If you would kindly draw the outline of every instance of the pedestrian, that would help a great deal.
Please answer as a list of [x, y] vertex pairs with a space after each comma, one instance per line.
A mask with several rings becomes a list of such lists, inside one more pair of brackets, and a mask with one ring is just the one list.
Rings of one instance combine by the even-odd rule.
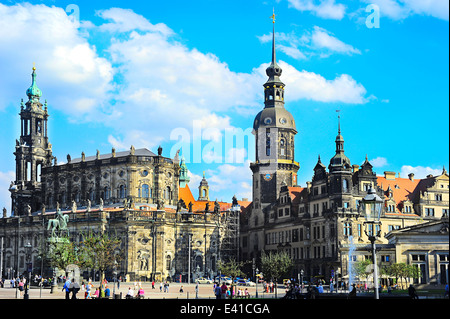
[[110, 290], [107, 284], [105, 287], [105, 298], [109, 298], [111, 294], [110, 295]]
[[87, 286], [86, 284], [86, 289], [85, 298], [87, 299], [91, 299], [91, 293], [92, 283], [90, 282], [88, 282]]
[[221, 299], [221, 287], [217, 284], [215, 288], [214, 293], [216, 297], [216, 299]]
[[227, 290], [227, 286], [226, 286], [225, 282], [224, 282], [221, 287], [221, 299], [226, 299]]
[[155, 289], [155, 282], [153, 279], [152, 284], [152, 290]]
[[71, 282], [70, 280], [66, 280], [66, 281], [62, 289], [62, 291], [65, 291], [65, 299], [70, 299], [70, 291], [69, 289]]
[[[72, 299], [77, 299], [76, 296], [76, 295], [80, 289], [80, 285], [78, 284], [74, 278], [73, 277], [69, 286], [69, 291], [73, 292], [72, 293]], [[67, 296], [66, 294], [66, 298], [67, 300]]]
[[182, 284], [179, 290], [179, 293], [183, 293], [184, 292]]
[[419, 299], [418, 294], [417, 296], [416, 290], [412, 284], [411, 283], [408, 289], [408, 293], [411, 299]]
[[445, 285], [444, 298], [449, 297], [449, 287], [448, 283]]
[[132, 288], [133, 287], [129, 287], [129, 289], [126, 295], [126, 299], [133, 299], [134, 297], [134, 292]]
[[137, 297], [139, 299], [144, 299], [145, 295], [145, 294], [144, 290], [141, 286], [138, 292]]
[[348, 299], [352, 299], [356, 298], [356, 284], [351, 285], [354, 287], [352, 289], [348, 296]]
[[163, 286], [163, 282], [161, 282], [160, 285], [160, 292], [162, 292]]
[[317, 286], [317, 290], [319, 294], [324, 292], [323, 287], [321, 283], [320, 282]]
[[20, 299], [23, 295], [24, 289], [24, 285], [25, 285], [23, 280], [19, 280], [18, 286]]

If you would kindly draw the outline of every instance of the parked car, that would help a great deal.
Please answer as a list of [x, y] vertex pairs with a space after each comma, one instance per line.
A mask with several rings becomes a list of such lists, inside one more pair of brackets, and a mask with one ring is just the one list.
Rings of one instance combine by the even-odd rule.
[[236, 282], [237, 285], [240, 286], [247, 286], [247, 280], [243, 279], [238, 279]]
[[221, 285], [224, 281], [226, 283], [224, 284], [231, 285], [232, 283], [232, 279], [229, 277], [221, 276], [220, 279], [218, 275], [215, 279], [216, 282], [219, 282], [219, 278], [220, 280]]
[[246, 286], [255, 286], [256, 284], [256, 283], [249, 280], [246, 280]]
[[197, 279], [197, 282], [200, 284], [212, 284], [213, 282], [212, 280], [208, 278], [201, 277]]

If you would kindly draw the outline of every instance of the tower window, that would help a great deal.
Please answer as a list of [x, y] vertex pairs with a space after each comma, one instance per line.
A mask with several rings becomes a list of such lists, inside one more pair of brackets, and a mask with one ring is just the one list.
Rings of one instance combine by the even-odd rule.
[[270, 129], [267, 129], [266, 132], [266, 156], [270, 156], [271, 151], [270, 148], [271, 141], [270, 136]]
[[145, 184], [143, 184], [142, 187], [141, 197], [145, 198], [149, 198], [149, 185]]

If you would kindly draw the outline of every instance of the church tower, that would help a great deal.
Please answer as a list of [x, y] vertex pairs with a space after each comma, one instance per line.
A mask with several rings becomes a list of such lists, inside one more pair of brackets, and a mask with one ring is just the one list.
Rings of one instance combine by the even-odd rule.
[[[273, 17], [272, 61], [266, 71], [268, 78], [267, 82], [263, 85], [264, 89], [264, 109], [256, 115], [253, 125], [253, 134], [255, 135], [256, 155], [255, 162], [251, 163], [250, 167], [253, 173], [253, 210], [261, 210], [265, 207], [277, 201], [282, 184], [289, 186], [293, 186], [297, 184], [297, 172], [299, 168], [299, 164], [294, 161], [295, 139], [297, 132], [294, 119], [290, 112], [285, 109], [285, 84], [279, 79], [283, 71], [276, 61], [275, 38], [275, 14]], [[257, 218], [262, 222], [261, 218]]]
[[199, 195], [198, 200], [201, 201], [209, 201], [209, 186], [207, 181], [205, 177], [205, 172], [203, 172], [203, 177], [200, 183], [199, 188]]
[[337, 207], [350, 208], [352, 204], [352, 189], [353, 185], [352, 176], [353, 176], [351, 162], [344, 152], [344, 139], [341, 134], [340, 123], [340, 116], [338, 116], [338, 133], [335, 140], [336, 147], [335, 154], [330, 160], [330, 163], [328, 167], [329, 171], [330, 200], [332, 207]]
[[11, 185], [10, 189], [12, 200], [12, 205], [11, 210], [16, 216], [21, 215], [26, 215], [29, 211], [33, 212], [41, 209], [42, 202], [41, 169], [46, 166], [51, 165], [52, 155], [51, 145], [48, 140], [47, 129], [48, 114], [47, 109], [47, 101], [43, 105], [40, 101], [42, 94], [41, 90], [37, 87], [36, 78], [36, 68], [33, 66], [32, 79], [32, 84], [27, 90], [28, 101], [24, 104], [22, 99], [20, 112], [21, 130], [20, 140], [16, 140], [16, 147], [14, 152], [16, 163], [16, 180]]

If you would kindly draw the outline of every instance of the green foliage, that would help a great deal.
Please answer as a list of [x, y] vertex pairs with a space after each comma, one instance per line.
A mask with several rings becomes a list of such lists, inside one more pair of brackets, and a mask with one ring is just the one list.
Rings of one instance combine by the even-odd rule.
[[[366, 259], [366, 260], [359, 261], [354, 264], [353, 268], [356, 274], [359, 278], [367, 278], [367, 276], [371, 273], [373, 269], [369, 267], [368, 266], [372, 265], [372, 261], [370, 259]], [[371, 269], [370, 270], [370, 271], [367, 270]]]
[[87, 268], [95, 268], [102, 272], [114, 267], [115, 263], [120, 261], [122, 256], [116, 252], [120, 252], [121, 241], [119, 237], [111, 236], [105, 232], [100, 234], [93, 234], [91, 233], [83, 234], [83, 239], [78, 246], [78, 262], [79, 266]]
[[56, 267], [60, 269], [65, 269], [68, 265], [73, 264], [83, 268], [93, 268], [98, 269], [102, 274], [102, 278], [104, 273], [107, 269], [111, 269], [122, 259], [121, 242], [120, 238], [109, 235], [105, 232], [99, 234], [87, 233], [83, 235], [83, 240], [78, 243], [71, 242], [69, 237], [55, 239], [48, 242], [49, 248], [47, 251], [47, 257], [52, 267]]
[[420, 277], [421, 275], [419, 268], [413, 265], [408, 265], [405, 263], [396, 263], [385, 267], [382, 269], [382, 273], [388, 276], [394, 277], [398, 282], [399, 277], [401, 282], [402, 284], [403, 282], [402, 278], [403, 279], [411, 278], [416, 279]]
[[271, 251], [268, 255], [263, 251], [261, 258], [261, 262], [262, 270], [264, 278], [270, 279], [276, 281], [286, 275], [292, 269], [293, 265], [293, 261], [285, 251], [273, 253]]
[[60, 269], [65, 269], [68, 265], [73, 264], [77, 264], [78, 262], [77, 254], [77, 250], [74, 244], [70, 241], [68, 237], [63, 237], [56, 240], [51, 240], [48, 244], [48, 248], [46, 256], [49, 262], [51, 267], [56, 267]]
[[231, 260], [225, 263], [221, 261], [218, 262], [218, 269], [223, 275], [231, 277], [233, 280], [237, 277], [245, 275], [244, 274], [242, 270], [243, 266], [244, 266], [244, 262], [238, 262], [234, 259], [231, 259]]

